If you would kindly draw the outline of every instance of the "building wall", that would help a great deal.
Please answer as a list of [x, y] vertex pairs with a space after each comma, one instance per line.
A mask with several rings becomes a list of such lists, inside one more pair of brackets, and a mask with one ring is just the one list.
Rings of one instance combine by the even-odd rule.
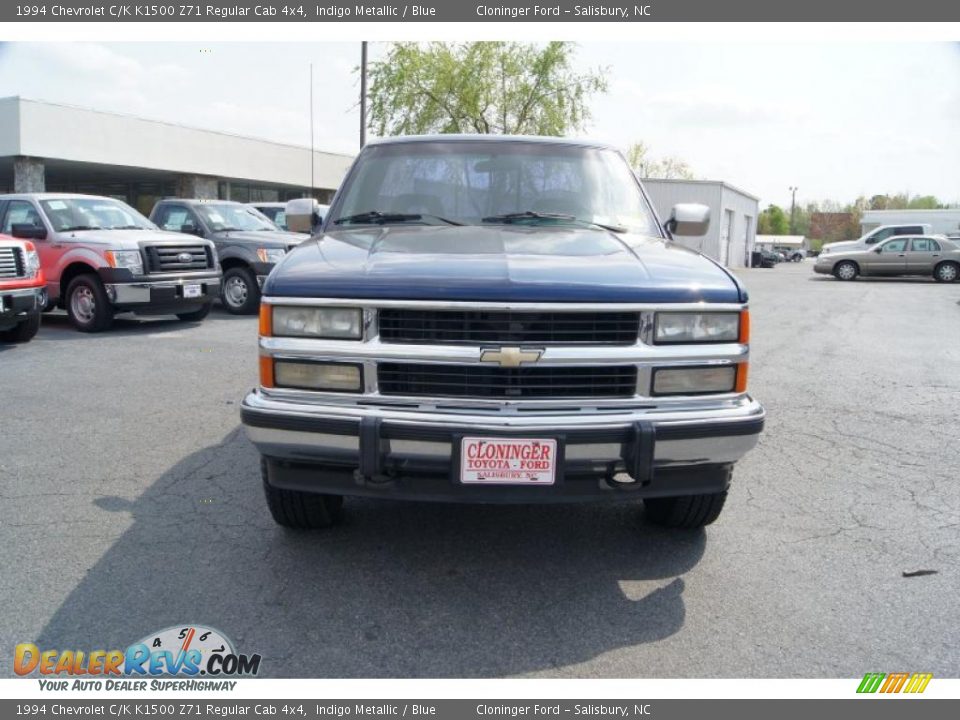
[[[680, 203], [700, 203], [708, 206], [711, 210], [709, 231], [703, 237], [675, 237], [677, 243], [696, 250], [730, 267], [749, 267], [749, 252], [753, 249], [758, 211], [758, 200], [719, 182], [646, 179], [643, 183], [661, 219], [665, 221], [674, 205]], [[728, 235], [728, 242], [724, 243], [724, 234]]]
[[730, 238], [727, 267], [749, 267], [749, 257], [755, 245], [756, 227], [759, 208], [757, 200], [740, 192], [728, 186], [722, 186], [721, 205], [723, 209], [733, 211], [733, 226]]
[[[17, 98], [7, 98], [0, 101], [0, 157], [26, 156], [166, 171], [194, 175], [311, 187], [311, 158], [309, 148], [277, 143], [127, 116]], [[353, 160], [349, 155], [315, 151], [313, 184], [318, 188], [333, 189], [338, 187]]]

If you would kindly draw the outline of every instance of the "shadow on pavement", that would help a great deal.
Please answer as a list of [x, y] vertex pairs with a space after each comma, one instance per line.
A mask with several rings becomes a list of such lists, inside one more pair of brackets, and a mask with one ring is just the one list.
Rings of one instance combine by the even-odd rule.
[[172, 315], [150, 316], [139, 316], [132, 314], [121, 314], [116, 317], [110, 329], [101, 333], [83, 333], [74, 328], [65, 312], [44, 313], [40, 331], [41, 335], [45, 332], [59, 340], [70, 339], [82, 340], [103, 337], [121, 337], [180, 331], [201, 326], [204, 322], [243, 321], [255, 323], [255, 316], [245, 316], [233, 315], [215, 306], [211, 313], [205, 320], [196, 322], [185, 322]]
[[204, 624], [222, 630], [242, 652], [263, 654], [262, 675], [297, 677], [483, 677], [545, 672], [577, 676], [575, 665], [612, 650], [660, 640], [677, 632], [685, 622], [683, 574], [696, 565], [705, 551], [705, 532], [671, 532], [645, 526], [639, 505], [483, 506], [427, 504], [347, 499], [345, 523], [332, 531], [290, 532], [272, 524], [263, 501], [256, 453], [239, 427], [218, 444], [188, 456], [160, 477], [134, 502], [112, 496], [95, 501], [100, 510], [129, 515], [130, 526], [94, 564], [45, 627], [38, 641], [43, 648], [121, 648], [155, 630], [182, 623]]

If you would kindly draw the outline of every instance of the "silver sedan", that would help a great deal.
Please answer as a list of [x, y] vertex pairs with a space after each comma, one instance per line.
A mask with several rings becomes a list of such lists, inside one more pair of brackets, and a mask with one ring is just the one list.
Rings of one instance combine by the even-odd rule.
[[830, 274], [841, 280], [853, 280], [860, 275], [872, 276], [925, 275], [941, 282], [955, 282], [960, 276], [960, 248], [944, 236], [898, 236], [874, 245], [858, 245], [820, 254], [814, 267], [815, 273]]

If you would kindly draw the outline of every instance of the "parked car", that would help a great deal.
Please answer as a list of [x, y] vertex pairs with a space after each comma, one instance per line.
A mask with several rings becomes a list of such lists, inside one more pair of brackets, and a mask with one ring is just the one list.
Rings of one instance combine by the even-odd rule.
[[831, 274], [841, 280], [852, 280], [861, 275], [870, 276], [922, 275], [931, 276], [939, 282], [955, 282], [960, 274], [960, 248], [943, 236], [909, 236], [892, 238], [872, 246], [857, 246], [819, 255], [814, 266], [814, 271], [823, 274]]
[[931, 225], [924, 223], [912, 223], [914, 224], [885, 225], [877, 227], [855, 240], [826, 243], [821, 247], [821, 254], [826, 254], [857, 246], [872, 246], [882, 241], [895, 236], [930, 235], [932, 231]]
[[770, 268], [775, 268], [779, 261], [778, 255], [770, 250], [762, 247], [752, 251], [751, 256], [751, 267]]
[[554, 138], [486, 136], [429, 136], [378, 140], [364, 146], [335, 197], [320, 234], [287, 254], [266, 280], [260, 314], [260, 383], [242, 403], [242, 420], [259, 453], [267, 504], [276, 523], [292, 527], [325, 527], [337, 521], [344, 495], [462, 502], [531, 503], [603, 499], [646, 502], [647, 519], [673, 527], [699, 527], [716, 520], [723, 507], [734, 463], [755, 445], [764, 423], [764, 408], [746, 392], [749, 327], [747, 293], [736, 277], [714, 261], [671, 240], [671, 235], [704, 235], [711, 211], [702, 205], [678, 204], [663, 227], [621, 153], [607, 146]]
[[26, 342], [33, 338], [40, 328], [42, 310], [46, 303], [45, 279], [38, 254], [32, 242], [19, 240], [0, 234], [0, 342]]
[[164, 199], [155, 204], [150, 217], [162, 229], [197, 236], [212, 241], [216, 246], [223, 275], [221, 299], [226, 309], [233, 314], [256, 314], [260, 301], [260, 287], [274, 266], [287, 252], [309, 236], [305, 234], [281, 231], [265, 216], [256, 209], [238, 202], [215, 200], [183, 199]]
[[794, 249], [787, 253], [787, 261], [794, 262], [802, 262], [806, 257], [806, 252], [802, 249]]
[[201, 239], [185, 240], [182, 235], [163, 232], [130, 206], [112, 198], [77, 194], [33, 193], [0, 196], [0, 231], [35, 243], [46, 280], [47, 310], [57, 306], [65, 308], [73, 325], [83, 332], [98, 332], [110, 327], [116, 313], [131, 312], [143, 315], [173, 314], [184, 321], [200, 321], [207, 315], [221, 285], [214, 244]]

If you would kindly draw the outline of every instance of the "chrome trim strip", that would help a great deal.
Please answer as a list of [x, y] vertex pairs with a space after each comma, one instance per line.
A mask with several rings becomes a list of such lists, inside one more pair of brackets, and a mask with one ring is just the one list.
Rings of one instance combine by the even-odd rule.
[[266, 296], [261, 299], [262, 303], [282, 305], [341, 306], [368, 308], [394, 308], [462, 310], [467, 309], [494, 310], [588, 312], [607, 311], [650, 311], [663, 310], [680, 311], [684, 310], [701, 311], [738, 311], [748, 308], [746, 303], [711, 303], [705, 302], [683, 303], [568, 303], [510, 302], [468, 301], [401, 300], [358, 298], [319, 298]]
[[[23, 297], [33, 295], [39, 295], [45, 289], [45, 285], [37, 286], [23, 288], [9, 289], [0, 289], [0, 295], [18, 297]], [[25, 278], [19, 277], [15, 279], [18, 282]], [[13, 279], [15, 278], [3, 278], [6, 279]]]
[[[318, 360], [363, 362], [367, 361], [390, 362], [414, 362], [428, 364], [481, 364], [482, 350], [501, 346], [495, 343], [471, 345], [423, 345], [383, 343], [376, 336], [368, 341], [281, 337], [261, 337], [259, 343], [262, 354], [294, 358], [307, 357]], [[592, 345], [538, 346], [534, 343], [526, 343], [519, 347], [543, 348], [543, 354], [536, 363], [529, 363], [526, 367], [573, 364], [604, 365], [643, 363], [698, 364], [744, 362], [749, 358], [749, 347], [738, 343], [691, 345]]]
[[602, 399], [528, 399], [522, 400], [443, 397], [397, 396], [381, 396], [375, 392], [368, 395], [358, 395], [354, 393], [332, 393], [282, 388], [259, 388], [258, 392], [266, 398], [294, 403], [313, 408], [331, 405], [349, 407], [377, 407], [431, 412], [437, 410], [453, 414], [480, 413], [497, 415], [506, 414], [558, 413], [586, 415], [637, 410], [673, 409], [691, 411], [720, 409], [742, 405], [745, 394], [729, 393], [701, 396], [677, 396], [616, 398]]
[[552, 415], [525, 413], [493, 415], [452, 413], [438, 409], [431, 412], [421, 408], [400, 408], [383, 405], [307, 405], [268, 397], [257, 391], [251, 391], [242, 402], [246, 407], [282, 416], [357, 421], [367, 417], [378, 418], [386, 422], [414, 427], [435, 426], [458, 428], [469, 426], [471, 431], [495, 430], [506, 428], [519, 428], [537, 432], [553, 432], [563, 429], [626, 428], [639, 421], [653, 421], [656, 425], [675, 426], [695, 425], [707, 422], [734, 422], [765, 417], [765, 413], [761, 405], [748, 395], [740, 396], [737, 402], [724, 406], [697, 410], [668, 407], [621, 409], [617, 412], [591, 414], [571, 413], [559, 413]]

